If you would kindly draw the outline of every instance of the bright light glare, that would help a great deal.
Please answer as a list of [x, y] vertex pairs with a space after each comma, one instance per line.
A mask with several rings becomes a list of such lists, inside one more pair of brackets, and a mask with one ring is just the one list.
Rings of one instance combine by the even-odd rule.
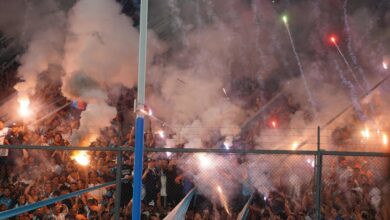
[[292, 149], [295, 150], [298, 148], [299, 144], [297, 141], [294, 141], [292, 144]]
[[147, 109], [140, 109], [140, 111], [144, 114], [151, 116], [153, 115], [153, 113], [151, 109], [145, 110]]
[[219, 186], [217, 186], [217, 191], [220, 193], [222, 193], [222, 188]]
[[25, 98], [18, 100], [19, 104], [19, 108], [18, 113], [19, 111], [20, 116], [24, 118], [30, 116], [31, 114], [31, 110], [29, 109], [30, 101], [28, 98]]
[[330, 40], [334, 43], [336, 43], [336, 41], [335, 37], [331, 37]]
[[388, 68], [388, 63], [385, 61], [384, 60], [382, 64], [384, 69], [387, 70]]
[[79, 151], [71, 158], [73, 159], [79, 164], [82, 166], [86, 166], [89, 165], [90, 161], [90, 156], [86, 153], [88, 152], [83, 151]]
[[361, 134], [363, 138], [368, 139], [370, 138], [370, 133], [368, 129], [366, 128], [360, 132], [362, 133]]
[[314, 168], [315, 166], [315, 161], [311, 159], [307, 159], [307, 161], [306, 161], [310, 166]]
[[286, 15], [285, 14], [282, 18], [283, 22], [286, 23], [287, 23], [288, 20]]
[[273, 128], [276, 128], [277, 125], [276, 121], [272, 121], [271, 123]]
[[388, 138], [387, 134], [382, 134], [382, 141], [383, 145], [387, 146], [388, 144]]
[[198, 157], [199, 162], [201, 167], [205, 169], [205, 168], [209, 168], [212, 163], [210, 159], [210, 158], [203, 154], [200, 154]]
[[229, 150], [231, 146], [231, 143], [228, 141], [224, 141], [224, 144], [223, 144], [226, 150]]
[[164, 131], [161, 130], [157, 132], [160, 137], [161, 138], [165, 138], [165, 136]]

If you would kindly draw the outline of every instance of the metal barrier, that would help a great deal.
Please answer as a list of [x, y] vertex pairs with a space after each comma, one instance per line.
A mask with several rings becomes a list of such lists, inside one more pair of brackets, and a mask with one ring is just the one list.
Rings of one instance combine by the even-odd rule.
[[98, 186], [92, 187], [74, 192], [64, 195], [37, 202], [30, 205], [23, 206], [9, 210], [2, 212], [0, 212], [0, 219], [7, 219], [21, 214], [33, 210], [62, 201], [71, 198], [82, 195], [83, 194], [95, 190], [115, 185], [115, 182], [110, 182], [108, 183], [102, 184]]
[[[191, 166], [195, 167], [203, 162], [206, 166], [209, 162], [213, 163], [210, 170], [208, 167], [204, 167], [208, 173], [213, 173], [212, 169], [218, 172], [214, 175], [220, 175], [212, 178], [208, 181], [218, 188], [211, 189], [218, 195], [218, 190], [225, 190], [218, 187], [218, 183], [228, 182], [223, 175], [232, 176], [229, 170], [225, 171], [223, 167], [226, 163], [243, 158], [248, 163], [241, 166], [237, 165], [237, 169], [241, 167], [246, 167], [251, 177], [249, 188], [258, 190], [270, 191], [263, 181], [269, 177], [276, 177], [292, 186], [301, 184], [304, 180], [310, 190], [310, 186], [314, 186], [312, 193], [308, 192], [307, 195], [311, 195], [310, 200], [314, 201], [312, 208], [315, 212], [316, 219], [320, 219], [321, 213], [321, 207], [325, 206], [327, 208], [329, 205], [327, 201], [324, 202], [320, 195], [328, 192], [330, 164], [337, 163], [339, 157], [354, 160], [363, 159], [370, 164], [374, 164], [377, 166], [374, 170], [385, 172], [383, 165], [390, 157], [390, 153], [364, 152], [328, 151], [320, 149], [318, 144], [318, 149], [314, 151], [286, 150], [275, 150], [255, 149], [251, 150], [229, 149], [197, 149], [187, 148], [183, 149], [175, 148], [146, 148], [145, 152], [149, 153], [160, 154], [174, 153], [179, 154], [184, 158], [180, 166], [184, 168], [188, 168], [188, 174], [199, 172], [198, 168], [191, 170]], [[5, 148], [35, 150], [57, 150], [98, 151], [117, 152], [116, 181], [78, 191], [59, 197], [46, 200], [0, 213], [0, 219], [8, 218], [26, 212], [69, 198], [103, 187], [112, 186], [116, 183], [115, 217], [119, 219], [120, 203], [120, 197], [122, 157], [123, 152], [132, 152], [135, 150], [131, 147], [119, 147], [115, 148], [97, 147], [48, 146], [0, 146], [0, 149]], [[253, 203], [257, 202], [253, 198], [253, 192], [248, 194]], [[208, 195], [208, 192], [198, 188], [199, 193]], [[298, 188], [293, 192], [297, 195], [302, 195]], [[250, 202], [244, 202], [245, 207], [249, 206]], [[195, 182], [195, 184], [203, 184], [200, 182]], [[376, 174], [379, 179], [381, 174]], [[374, 162], [379, 160], [380, 157], [381, 162]], [[310, 181], [316, 183], [311, 185]], [[205, 161], [202, 157], [206, 157]], [[242, 217], [243, 213], [239, 215]]]

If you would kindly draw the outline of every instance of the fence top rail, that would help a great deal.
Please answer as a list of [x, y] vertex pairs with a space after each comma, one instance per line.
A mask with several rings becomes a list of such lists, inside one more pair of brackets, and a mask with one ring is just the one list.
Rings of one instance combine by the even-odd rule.
[[[221, 148], [144, 148], [145, 152], [161, 152], [184, 153], [223, 153], [246, 154], [285, 154], [312, 155], [317, 153], [317, 151], [291, 150], [282, 150], [260, 149], [247, 150], [245, 149], [229, 149], [229, 150]], [[28, 145], [0, 145], [0, 149], [16, 149], [39, 150], [65, 150], [70, 151], [74, 150], [89, 151], [134, 151], [134, 147], [92, 147], [70, 146], [50, 146]]]
[[[145, 148], [145, 152], [160, 152], [183, 153], [213, 153], [224, 154], [228, 153], [235, 154], [279, 154], [302, 155], [313, 155], [336, 156], [361, 156], [384, 157], [390, 157], [390, 153], [380, 152], [363, 152], [343, 151], [311, 150], [289, 150], [267, 149], [229, 149], [229, 150], [221, 148]], [[0, 149], [16, 149], [39, 150], [62, 150], [71, 151], [75, 150], [82, 151], [113, 151], [117, 152], [122, 151], [134, 151], [134, 147], [92, 147], [70, 146], [50, 146], [28, 145], [0, 145]]]
[[321, 155], [328, 156], [360, 156], [377, 157], [390, 157], [390, 153], [386, 152], [363, 152], [345, 151], [332, 151], [320, 150]]

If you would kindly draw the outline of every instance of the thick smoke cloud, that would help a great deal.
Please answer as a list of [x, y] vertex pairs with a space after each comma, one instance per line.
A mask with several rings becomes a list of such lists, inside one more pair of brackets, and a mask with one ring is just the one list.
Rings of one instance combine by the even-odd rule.
[[[153, 17], [151, 25], [158, 35], [170, 42], [170, 49], [159, 62], [150, 68], [149, 80], [153, 88], [148, 97], [149, 105], [158, 110], [157, 114], [175, 127], [180, 140], [186, 142], [188, 147], [212, 147], [222, 135], [220, 131], [227, 124], [234, 128], [232, 134], [237, 134], [246, 117], [254, 114], [258, 109], [249, 108], [244, 103], [252, 103], [258, 98], [260, 110], [277, 94], [282, 93], [279, 99], [263, 112], [259, 124], [258, 131], [255, 146], [259, 148], [275, 148], [292, 149], [295, 141], [299, 144], [306, 142], [301, 148], [314, 149], [316, 140], [316, 127], [327, 125], [326, 129], [331, 130], [344, 123], [342, 118], [329, 125], [326, 124], [336, 115], [352, 103], [354, 111], [363, 120], [369, 118], [359, 102], [360, 96], [381, 79], [384, 70], [381, 66], [382, 58], [385, 54], [383, 43], [386, 35], [375, 20], [375, 12], [361, 3], [352, 2], [339, 4], [328, 2], [300, 2], [290, 5], [283, 1], [273, 4], [268, 1], [252, 1], [246, 2], [230, 0], [231, 1], [210, 1], [188, 2], [169, 1], [165, 3], [152, 4]], [[308, 95], [303, 86], [299, 71], [281, 15], [287, 12], [289, 19], [289, 24], [294, 42], [308, 82], [308, 87], [314, 100], [315, 106], [308, 102]], [[334, 46], [329, 43], [328, 36], [333, 33], [339, 35], [339, 45], [352, 67], [353, 73], [347, 67]], [[284, 129], [276, 131], [268, 129], [267, 122], [274, 111], [280, 120], [280, 126]], [[243, 78], [249, 78], [254, 86], [250, 95], [245, 94], [245, 86]], [[353, 74], [358, 76], [359, 84], [364, 85], [364, 91], [354, 81]], [[223, 117], [217, 117], [208, 111], [225, 113]], [[227, 99], [221, 89], [225, 88], [230, 97]], [[163, 23], [153, 22], [161, 19], [172, 21]], [[291, 104], [297, 106], [294, 111], [289, 110]], [[331, 143], [332, 139], [323, 139], [327, 143]], [[215, 126], [210, 131], [210, 124]], [[332, 10], [332, 15], [327, 12]]]
[[[24, 7], [23, 23], [18, 27], [22, 27], [22, 30], [19, 30], [21, 40], [27, 42], [27, 50], [20, 59], [21, 65], [18, 70], [18, 74], [24, 82], [17, 84], [15, 87], [20, 97], [26, 97], [34, 94], [39, 74], [48, 70], [50, 65], [61, 65], [63, 54], [64, 37], [66, 32], [66, 15], [64, 11], [60, 10], [58, 3], [51, 0], [45, 0], [40, 4], [32, 2], [27, 2], [24, 6], [20, 6], [21, 11]], [[15, 17], [19, 18], [21, 16], [17, 13]]]
[[[388, 129], [388, 108], [390, 101], [385, 95], [388, 89], [387, 84], [361, 102], [360, 97], [373, 85], [389, 73], [382, 67], [382, 61], [388, 62], [390, 32], [375, 21], [376, 11], [361, 1], [298, 1], [293, 4], [288, 1], [264, 1], [218, 0], [180, 1], [170, 0], [166, 1], [151, 1], [150, 27], [156, 34], [156, 39], [151, 32], [147, 85], [147, 105], [153, 109], [157, 117], [163, 119], [175, 134], [169, 145], [181, 144], [192, 148], [213, 147], [223, 139], [231, 141], [232, 137], [241, 134], [240, 128], [247, 118], [257, 114], [255, 126], [247, 129], [255, 138], [250, 147], [281, 149], [314, 149], [316, 142], [316, 126], [326, 126], [324, 143], [333, 145], [332, 132], [346, 124], [351, 125], [356, 130], [366, 123]], [[70, 99], [79, 98], [89, 103], [82, 115], [80, 129], [72, 138], [72, 144], [82, 144], [98, 133], [100, 128], [108, 126], [117, 109], [107, 104], [107, 88], [119, 83], [132, 88], [135, 84], [137, 65], [138, 31], [132, 27], [132, 21], [120, 12], [120, 6], [113, 1], [105, 0], [79, 0], [66, 15], [65, 10], [48, 13], [42, 24], [27, 25], [26, 36], [31, 36], [27, 52], [22, 57], [19, 73], [27, 82], [17, 86], [21, 92], [34, 90], [37, 74], [47, 69], [49, 63], [62, 64], [65, 70], [63, 81], [63, 94]], [[195, 181], [203, 194], [214, 196], [215, 186], [211, 187], [210, 176], [224, 172], [237, 183], [240, 177], [235, 168], [239, 166], [235, 161], [219, 156], [209, 158], [217, 163], [212, 172], [202, 172], [192, 165], [200, 163], [194, 156], [187, 175], [198, 177]], [[248, 161], [240, 165], [248, 174], [254, 187], [263, 193], [279, 184], [265, 171], [278, 165], [266, 157], [258, 164], [259, 159], [248, 157]], [[285, 27], [280, 17], [284, 13], [288, 14], [291, 33], [308, 82], [308, 88], [315, 102], [315, 107], [309, 103]], [[310, 168], [311, 162], [291, 156], [287, 161], [295, 165], [286, 168], [276, 176], [281, 176], [290, 169]], [[352, 70], [346, 65], [327, 37], [332, 33], [338, 35], [338, 43]], [[299, 176], [285, 175], [291, 184], [301, 185], [310, 181]], [[327, 123], [352, 103], [353, 108], [332, 123]], [[278, 121], [278, 129], [270, 129], [267, 122], [273, 115]], [[227, 181], [224, 190], [233, 191], [237, 184]], [[354, 82], [353, 73], [357, 76], [362, 89]], [[216, 180], [221, 186], [224, 181], [220, 175]], [[160, 47], [157, 54], [154, 49], [156, 45]], [[14, 21], [24, 20], [19, 15]], [[390, 21], [384, 16], [382, 21]], [[262, 171], [256, 176], [253, 172]], [[183, 163], [182, 168], [190, 165]]]
[[[175, 140], [187, 147], [198, 148], [215, 147], [222, 137], [227, 139], [240, 133], [241, 126], [247, 118], [259, 114], [252, 126], [244, 130], [257, 137], [248, 147], [272, 149], [315, 149], [317, 145], [317, 126], [323, 127], [321, 140], [323, 149], [337, 146], [334, 139], [334, 131], [347, 124], [353, 126], [353, 132], [359, 133], [350, 137], [354, 143], [361, 143], [360, 130], [366, 124], [376, 124], [386, 130], [388, 126], [382, 118], [383, 112], [374, 114], [370, 109], [370, 105], [382, 109], [390, 100], [383, 96], [388, 86], [382, 85], [378, 91], [362, 101], [360, 97], [387, 74], [382, 66], [383, 57], [388, 54], [385, 43], [389, 38], [388, 33], [375, 22], [376, 12], [359, 2], [340, 3], [325, 1], [302, 1], [290, 4], [285, 0], [275, 4], [270, 1], [174, 1], [151, 3], [153, 15], [151, 26], [158, 36], [169, 42], [169, 50], [149, 68], [148, 80], [150, 87], [147, 100], [157, 116], [173, 127], [176, 134]], [[301, 194], [301, 187], [309, 184], [311, 177], [294, 174], [296, 170], [313, 170], [314, 158], [292, 157], [283, 156], [283, 159], [247, 157], [248, 161], [240, 165], [217, 156], [210, 156], [209, 160], [216, 163], [209, 166], [210, 171], [204, 171], [198, 154], [191, 158], [183, 157], [182, 167], [194, 180], [202, 193], [217, 200], [215, 187], [218, 183], [228, 192], [234, 189], [240, 181], [220, 181], [221, 175], [227, 167], [230, 176], [236, 176], [237, 167], [243, 167], [251, 178], [251, 185], [264, 194], [284, 183], [296, 186], [292, 189], [295, 196]], [[308, 86], [315, 103], [315, 107], [309, 103], [285, 27], [281, 18], [282, 13], [287, 13], [292, 36], [308, 82]], [[338, 44], [352, 69], [352, 73], [328, 38], [330, 34], [338, 34]], [[279, 165], [279, 161], [285, 161], [287, 165], [272, 175], [266, 172]], [[270, 129], [269, 120], [275, 118], [279, 129]], [[336, 116], [352, 103], [352, 108], [335, 120]], [[353, 73], [358, 76], [359, 84], [363, 85], [363, 90], [354, 82]], [[380, 96], [382, 104], [372, 104], [372, 99]], [[228, 127], [233, 128], [229, 135], [220, 131]], [[222, 88], [227, 90], [228, 98], [223, 93]], [[378, 123], [371, 123], [374, 117]], [[239, 149], [245, 145], [237, 145]], [[278, 179], [281, 175], [286, 179]]]
[[96, 137], [99, 132], [99, 129], [110, 125], [110, 121], [116, 116], [116, 108], [107, 104], [107, 92], [109, 87], [117, 84], [121, 84], [128, 87], [133, 87], [136, 81], [137, 66], [138, 36], [137, 30], [132, 27], [132, 21], [128, 17], [121, 13], [121, 7], [113, 1], [99, 0], [81, 0], [76, 3], [69, 13], [68, 26], [68, 34], [66, 39], [64, 60], [63, 64], [66, 74], [63, 78], [63, 92], [65, 96], [71, 99], [78, 98], [88, 103], [87, 108], [81, 115], [80, 128], [73, 136], [71, 142], [76, 145], [82, 143], [88, 134], [92, 134]]

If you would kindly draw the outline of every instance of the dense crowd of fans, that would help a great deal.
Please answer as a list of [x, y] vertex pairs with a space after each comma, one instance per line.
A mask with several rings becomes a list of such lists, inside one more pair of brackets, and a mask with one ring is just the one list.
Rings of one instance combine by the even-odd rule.
[[[90, 164], [84, 167], [71, 158], [76, 152], [56, 150], [19, 150], [11, 148], [0, 150], [0, 211], [11, 209], [116, 180], [116, 152], [110, 151], [89, 152]], [[327, 161], [323, 171], [322, 200], [321, 211], [326, 219], [389, 219], [386, 215], [383, 196], [388, 190], [382, 174], [375, 165], [375, 161], [354, 157], [336, 157], [334, 161]], [[181, 154], [167, 156], [165, 153], [149, 153], [144, 160], [142, 203], [143, 219], [161, 219], [171, 211], [193, 187], [191, 176], [187, 176], [177, 164]], [[0, 121], [0, 144], [14, 145], [68, 146], [71, 135], [79, 126], [80, 115], [83, 110], [80, 106], [70, 105], [31, 126], [29, 123], [18, 123], [6, 124]], [[256, 192], [249, 207], [248, 219], [315, 219], [316, 214], [314, 199], [314, 178], [298, 187], [287, 183], [279, 183], [277, 187], [268, 193]], [[115, 186], [109, 186], [26, 213], [14, 219], [112, 219], [114, 215]], [[119, 146], [134, 146], [133, 108], [134, 90], [123, 89], [118, 99], [110, 104], [118, 109], [117, 117], [112, 120], [110, 127], [102, 129], [90, 146], [99, 146], [111, 148]], [[222, 205], [216, 204], [204, 196], [196, 194], [189, 207], [186, 218], [203, 220], [212, 219], [236, 219], [238, 214], [248, 200], [250, 193], [238, 193], [237, 198], [229, 198], [230, 213], [228, 214]], [[133, 165], [134, 156], [130, 150], [123, 153], [121, 205], [120, 214], [123, 219], [129, 219], [131, 212]], [[39, 118], [67, 103], [58, 89], [60, 85], [42, 77], [41, 83], [46, 82], [36, 88], [40, 97], [33, 97], [33, 99], [49, 102], [47, 110], [39, 112]], [[161, 146], [164, 141], [159, 135], [148, 128], [145, 134], [145, 146], [150, 147]]]
[[[116, 153], [108, 151], [96, 152], [89, 152], [91, 158], [89, 166], [83, 166], [70, 159], [74, 151], [18, 150], [12, 148], [8, 150], [2, 149], [0, 153], [0, 211], [18, 207], [115, 180], [116, 160]], [[327, 219], [387, 219], [384, 210], [383, 194], [388, 190], [382, 174], [363, 158], [338, 157], [329, 168], [324, 170], [321, 211]], [[192, 186], [190, 177], [185, 176], [177, 165], [176, 157], [166, 157], [156, 153], [147, 155], [144, 162], [143, 185], [143, 219], [161, 219], [179, 203]], [[0, 144], [17, 145], [67, 146], [73, 130], [77, 128], [81, 111], [69, 106], [41, 123], [33, 129], [22, 123], [14, 123], [7, 127], [1, 121], [0, 126]], [[315, 219], [314, 191], [314, 181], [302, 185], [299, 195], [292, 190], [294, 186], [282, 184], [267, 195], [256, 193], [249, 208], [248, 219]], [[14, 219], [112, 219], [114, 214], [115, 186], [97, 190], [20, 215]], [[247, 195], [229, 202], [230, 207], [236, 207], [229, 216], [222, 206], [217, 206], [201, 195], [196, 195], [186, 215], [188, 219], [234, 219], [245, 203]], [[129, 129], [126, 136], [121, 134], [122, 122], [117, 118], [112, 121], [112, 126], [101, 131], [96, 141], [92, 142], [90, 146], [134, 146], [134, 129]], [[133, 154], [125, 151], [122, 172], [121, 217], [128, 219], [131, 215], [132, 177]], [[150, 131], [145, 136], [145, 144], [152, 148], [159, 138]]]
[[[83, 166], [70, 159], [74, 152], [53, 150], [54, 151], [40, 150], [17, 150], [12, 148], [8, 150], [1, 150], [0, 195], [0, 207], [1, 211], [29, 204], [46, 199], [66, 194], [114, 180], [116, 171], [116, 152], [89, 152], [90, 162], [89, 166]], [[165, 215], [169, 207], [173, 207], [180, 201], [183, 196], [180, 171], [176, 166], [174, 159], [169, 161], [165, 158], [153, 158], [145, 158], [145, 171], [143, 177], [144, 187], [143, 200], [145, 204], [144, 211], [148, 213], [149, 219], [158, 219]], [[13, 123], [9, 128], [5, 127], [3, 122], [0, 122], [0, 144], [14, 145], [66, 146], [70, 144], [65, 137], [70, 137], [72, 130], [77, 127], [77, 118], [77, 112], [70, 108], [61, 111], [49, 120], [44, 122], [35, 129], [29, 130], [25, 124]], [[114, 186], [90, 192], [74, 198], [65, 200], [61, 202], [23, 214], [15, 219], [111, 219], [113, 215], [114, 193]], [[125, 152], [123, 156], [122, 176], [121, 211], [121, 216], [127, 218], [131, 215], [132, 177], [133, 154]], [[113, 126], [101, 132], [99, 138], [90, 145], [97, 146], [128, 146], [134, 142], [133, 138], [125, 138], [131, 136], [133, 129], [130, 130], [128, 135], [121, 139], [116, 125], [113, 122]]]

